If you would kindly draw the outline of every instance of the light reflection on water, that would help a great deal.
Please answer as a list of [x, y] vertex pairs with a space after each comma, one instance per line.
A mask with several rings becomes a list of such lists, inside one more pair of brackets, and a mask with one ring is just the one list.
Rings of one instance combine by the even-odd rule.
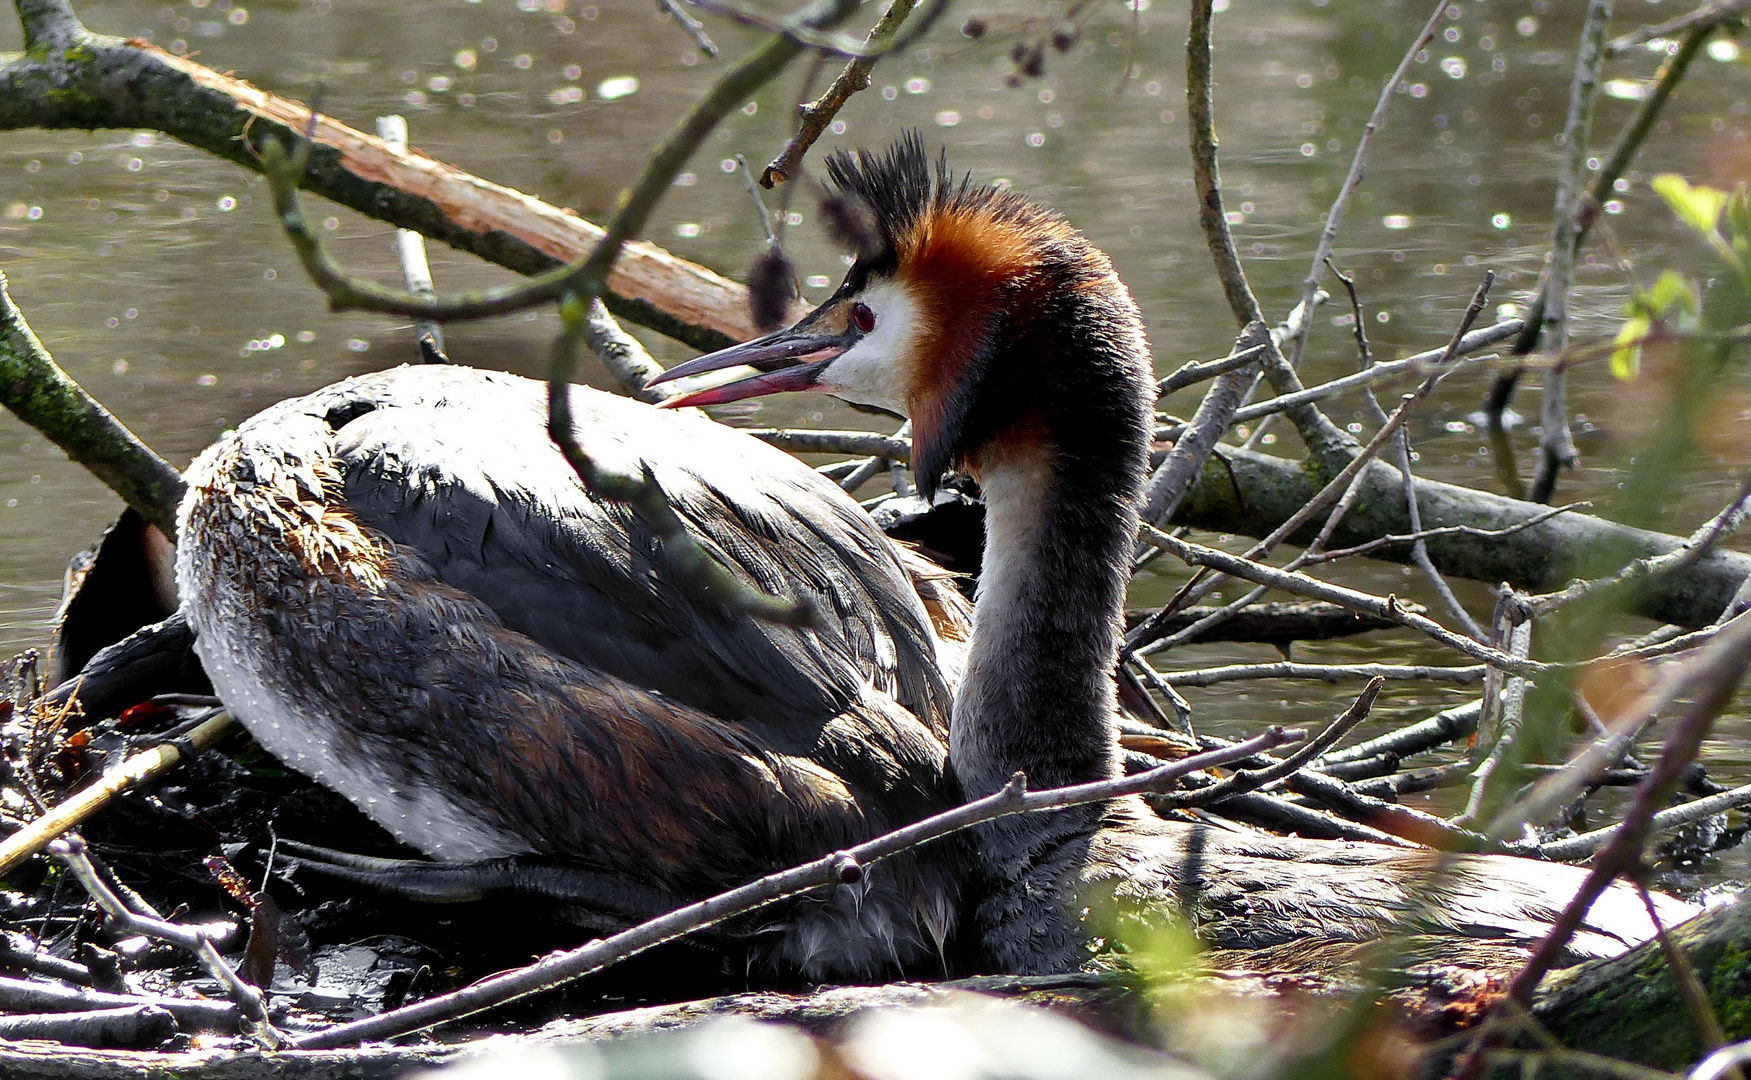
[[[0, 260], [18, 301], [62, 364], [164, 455], [181, 464], [221, 430], [278, 398], [412, 357], [407, 327], [373, 316], [331, 314], [294, 266], [257, 178], [151, 132], [11, 132], [0, 145]], [[434, 156], [601, 220], [674, 117], [723, 69], [644, 4], [586, 5], [570, 0], [430, 4], [413, 0], [336, 0], [253, 6], [230, 0], [80, 4], [94, 30], [144, 37], [285, 94], [321, 98], [327, 110], [367, 131], [379, 112], [405, 113], [415, 144]], [[1223, 353], [1234, 333], [1197, 229], [1185, 144], [1182, 10], [1140, 3], [1136, 26], [1117, 8], [1088, 24], [1066, 53], [1046, 49], [1043, 76], [1008, 87], [1011, 44], [1050, 32], [1049, 7], [1005, 1], [962, 5], [924, 47], [877, 67], [874, 87], [849, 105], [822, 146], [879, 146], [910, 125], [949, 148], [953, 164], [1056, 205], [1111, 254], [1143, 307], [1161, 368]], [[1577, 15], [1563, 7], [1464, 0], [1396, 96], [1333, 256], [1362, 289], [1371, 346], [1384, 359], [1444, 341], [1485, 268], [1496, 270], [1503, 315], [1533, 288], [1543, 263]], [[1219, 19], [1217, 112], [1232, 229], [1262, 304], [1279, 317], [1297, 296], [1323, 213], [1337, 192], [1381, 83], [1424, 16], [1422, 5], [1272, 1]], [[0, 417], [0, 654], [40, 641], [67, 556], [90, 541], [117, 508], [111, 495], [10, 417]], [[732, 158], [767, 161], [781, 145], [805, 75], [800, 67], [767, 90], [708, 140], [651, 223], [649, 236], [680, 254], [735, 275], [757, 249], [759, 233]], [[1639, 163], [1726, 186], [1751, 173], [1751, 118], [1738, 51], [1722, 47], [1699, 63]], [[1646, 387], [1618, 387], [1592, 368], [1571, 379], [1586, 457], [1562, 497], [1610, 499], [1638, 435]], [[1479, 373], [1445, 386], [1415, 433], [1426, 475], [1496, 488], [1484, 439], [1464, 422], [1488, 377]], [[1645, 280], [1668, 261], [1705, 259], [1668, 220], [1635, 172], [1601, 220]], [[1346, 687], [1232, 684], [1195, 693], [1200, 714], [1225, 721], [1322, 719]], [[544, 313], [446, 331], [457, 360], [535, 373], [554, 324]], [[1607, 334], [1627, 294], [1622, 273], [1595, 239], [1577, 269], [1577, 332]], [[1674, 486], [1667, 527], [1685, 532], [1729, 496], [1745, 447], [1733, 444]], [[809, 186], [797, 185], [786, 240], [812, 300], [836, 286], [844, 265], [816, 230]], [[311, 206], [336, 254], [350, 266], [389, 277], [388, 229], [339, 208]], [[1613, 64], [1597, 113], [1594, 144], [1603, 146], [1634, 108], [1663, 54], [1648, 50]], [[1355, 360], [1346, 304], [1321, 313], [1305, 363], [1308, 382], [1352, 370]], [[757, 422], [872, 427], [869, 419], [830, 402], [775, 399], [729, 413]], [[1339, 578], [1429, 603], [1420, 581], [1394, 565], [1345, 568]], [[507, 280], [504, 271], [434, 250], [439, 286], [459, 290]], [[1402, 636], [1306, 649], [1305, 659], [1388, 660], [1408, 652]], [[1387, 719], [1459, 701], [1459, 692], [1393, 686], [1380, 710]], [[1202, 662], [1271, 658], [1269, 649], [1213, 645], [1186, 654]], [[726, 58], [741, 55], [756, 38], [740, 26], [711, 26]], [[1627, 3], [1618, 28], [1670, 15], [1669, 5]], [[971, 14], [991, 27], [977, 44], [953, 32]], [[1363, 421], [1359, 399], [1332, 405], [1338, 423]], [[1168, 581], [1141, 581], [1136, 600], [1160, 599]], [[1476, 612], [1490, 609], [1482, 586], [1460, 586]], [[660, 356], [680, 359], [680, 347], [651, 338]], [[1195, 390], [1163, 405], [1186, 414]], [[1416, 661], [1450, 659], [1412, 645]]]

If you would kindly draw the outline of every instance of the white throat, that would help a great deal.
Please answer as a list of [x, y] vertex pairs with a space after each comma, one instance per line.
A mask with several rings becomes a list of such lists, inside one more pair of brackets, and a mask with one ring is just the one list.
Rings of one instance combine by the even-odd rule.
[[1031, 660], [1019, 643], [1027, 638], [1030, 621], [1036, 619], [1045, 583], [1039, 579], [1039, 548], [1045, 537], [1052, 472], [1044, 458], [1024, 458], [981, 469], [980, 481], [986, 504], [986, 541], [975, 604], [974, 625], [968, 663], [954, 703], [955, 723], [951, 725], [951, 758], [969, 799], [997, 791], [1009, 778], [1003, 764], [1012, 734], [1004, 721], [1018, 711], [1012, 695]]
[[919, 307], [903, 284], [887, 279], [870, 285], [856, 296], [875, 315], [875, 325], [855, 345], [833, 361], [819, 376], [819, 386], [831, 395], [856, 403], [880, 408], [906, 416], [910, 365], [909, 350], [921, 330]]

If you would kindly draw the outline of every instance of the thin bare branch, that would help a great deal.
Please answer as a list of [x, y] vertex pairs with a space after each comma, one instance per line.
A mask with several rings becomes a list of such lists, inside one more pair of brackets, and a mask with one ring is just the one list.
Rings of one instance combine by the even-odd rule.
[[1441, 643], [1477, 660], [1526, 677], [1535, 677], [1549, 669], [1548, 665], [1515, 657], [1448, 630], [1426, 617], [1405, 611], [1394, 596], [1380, 597], [1320, 581], [1303, 574], [1286, 572], [1220, 550], [1181, 540], [1147, 527], [1145, 533], [1151, 543], [1159, 544], [1188, 564], [1208, 566], [1240, 578], [1293, 594], [1333, 602], [1416, 629]]
[[1482, 681], [1486, 668], [1483, 664], [1458, 667], [1380, 664], [1321, 665], [1286, 662], [1226, 666], [1170, 672], [1160, 676], [1164, 684], [1176, 687], [1205, 687], [1231, 681], [1267, 679], [1306, 679], [1332, 683], [1357, 679], [1417, 680], [1459, 685], [1471, 685]]
[[[1330, 256], [1344, 212], [1353, 193], [1362, 181], [1373, 138], [1384, 122], [1388, 106], [1417, 55], [1433, 37], [1448, 4], [1443, 0], [1436, 4], [1420, 33], [1406, 51], [1394, 72], [1389, 76], [1361, 133], [1347, 174], [1326, 216], [1308, 273], [1304, 279], [1300, 303], [1311, 306], [1322, 276], [1326, 260]], [[1293, 355], [1298, 362], [1307, 337], [1303, 333], [1294, 342]]]
[[567, 983], [653, 947], [780, 900], [824, 886], [856, 882], [867, 868], [879, 860], [983, 822], [1016, 813], [1035, 812], [1104, 801], [1128, 795], [1169, 790], [1189, 773], [1239, 760], [1306, 737], [1304, 732], [1277, 727], [1232, 748], [1200, 754], [1134, 776], [1038, 792], [1027, 792], [1025, 776], [1018, 773], [1000, 792], [795, 868], [772, 875], [573, 950], [553, 954], [532, 965], [485, 979], [460, 990], [362, 1020], [333, 1027], [293, 1040], [296, 1049], [320, 1049], [391, 1038], [464, 1017]]
[[272, 1023], [267, 1014], [262, 993], [242, 980], [217, 952], [211, 935], [197, 929], [138, 914], [130, 909], [110, 887], [87, 856], [83, 841], [76, 835], [67, 835], [53, 841], [49, 849], [56, 859], [64, 864], [119, 930], [168, 942], [193, 952], [210, 975], [220, 984], [248, 1021], [246, 1032], [267, 1049], [276, 1049], [286, 1044], [286, 1038]]
[[[799, 128], [776, 157], [764, 168], [759, 179], [760, 186], [770, 188], [786, 182], [797, 173], [803, 159], [850, 97], [871, 85], [870, 73], [882, 53], [874, 52], [870, 55], [852, 59], [820, 97], [799, 108]], [[916, 5], [917, 0], [892, 0], [887, 10], [870, 32], [865, 43], [865, 49], [876, 50], [895, 36]]]

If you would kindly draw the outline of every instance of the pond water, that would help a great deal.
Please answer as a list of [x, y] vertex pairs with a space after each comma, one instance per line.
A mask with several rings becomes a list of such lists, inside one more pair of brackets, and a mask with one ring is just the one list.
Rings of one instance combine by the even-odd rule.
[[[152, 132], [15, 132], [0, 138], [0, 261], [16, 299], [61, 364], [155, 448], [180, 466], [220, 431], [275, 400], [413, 357], [408, 326], [372, 315], [332, 315], [295, 266], [258, 178]], [[322, 99], [324, 110], [369, 131], [377, 114], [401, 112], [425, 153], [601, 220], [667, 126], [758, 34], [720, 19], [707, 20], [723, 55], [712, 61], [649, 3], [586, 4], [573, 0], [185, 0], [172, 4], [128, 1], [77, 4], [91, 28], [150, 40], [288, 96]], [[1112, 255], [1144, 311], [1160, 369], [1225, 353], [1234, 331], [1196, 225], [1184, 117], [1185, 5], [1154, 0], [1092, 8], [1067, 52], [1048, 51], [1043, 75], [1009, 86], [1011, 45], [1060, 30], [1063, 4], [964, 0], [922, 45], [877, 67], [874, 88], [854, 99], [822, 146], [880, 146], [914, 125], [980, 179], [1001, 178], [1060, 210]], [[1534, 285], [1548, 244], [1555, 171], [1582, 5], [1456, 0], [1393, 104], [1334, 254], [1361, 288], [1373, 351], [1383, 360], [1443, 343], [1486, 267], [1499, 275], [1491, 310], [1510, 315]], [[1280, 319], [1298, 293], [1324, 213], [1337, 191], [1380, 87], [1430, 11], [1426, 4], [1258, 0], [1219, 14], [1216, 65], [1223, 176], [1240, 251], [1265, 310]], [[1728, 40], [1698, 62], [1578, 261], [1577, 333], [1609, 336], [1629, 288], [1601, 236], [1608, 236], [1646, 282], [1665, 265], [1704, 266], [1708, 257], [1647, 190], [1646, 176], [1669, 169], [1724, 188], [1751, 174], [1751, 105], [1745, 60]], [[0, 655], [43, 642], [67, 557], [91, 542], [120, 504], [34, 432], [0, 415]], [[736, 276], [758, 250], [759, 228], [732, 158], [765, 162], [781, 147], [808, 73], [800, 66], [769, 87], [708, 140], [659, 210], [647, 235], [680, 255]], [[1558, 497], [1610, 500], [1638, 446], [1656, 390], [1613, 382], [1597, 362], [1570, 379], [1584, 458]], [[1425, 475], [1499, 489], [1485, 439], [1466, 423], [1489, 378], [1480, 372], [1448, 381], [1414, 432]], [[1323, 717], [1354, 688], [1272, 682], [1194, 692], [1199, 715], [1222, 726]], [[457, 361], [536, 374], [554, 325], [549, 314], [449, 328], [449, 351]], [[1725, 438], [1671, 488], [1664, 527], [1685, 533], [1729, 499], [1747, 458], [1742, 438]], [[310, 206], [340, 258], [356, 269], [393, 276], [388, 228], [336, 207]], [[815, 228], [813, 195], [798, 185], [786, 241], [814, 300], [836, 286], [843, 265]], [[1645, 49], [1610, 64], [1591, 141], [1604, 147], [1631, 112], [1664, 53]], [[751, 404], [728, 415], [738, 423], [873, 427], [881, 424], [822, 399], [796, 397]], [[1351, 371], [1357, 361], [1343, 304], [1320, 312], [1303, 366], [1308, 382]], [[1305, 653], [1336, 660], [1452, 659], [1401, 635], [1375, 635]], [[1460, 701], [1462, 691], [1392, 685], [1376, 715], [1394, 721]], [[510, 275], [465, 256], [433, 250], [439, 288], [472, 288]], [[1373, 563], [1344, 571], [1353, 582], [1430, 602], [1422, 583], [1400, 567]], [[1209, 646], [1185, 652], [1176, 665], [1274, 658], [1265, 647]], [[1681, 13], [1675, 1], [1620, 3], [1617, 32]], [[1751, 399], [1742, 385], [1720, 397], [1720, 430], [1743, 432]], [[1742, 773], [1738, 723], [1726, 725], [1711, 755]], [[1159, 600], [1176, 579], [1165, 573], [1139, 580], [1135, 601]], [[1341, 424], [1363, 419], [1361, 401], [1342, 399], [1331, 410]], [[1536, 436], [1522, 428], [1513, 438], [1527, 474]], [[1461, 596], [1484, 618], [1488, 592], [1461, 582]], [[957, 29], [975, 15], [990, 27], [977, 43]], [[684, 359], [684, 348], [650, 336], [659, 358]], [[17, 27], [5, 26], [0, 48], [18, 48]], [[1188, 413], [1196, 390], [1165, 405]]]

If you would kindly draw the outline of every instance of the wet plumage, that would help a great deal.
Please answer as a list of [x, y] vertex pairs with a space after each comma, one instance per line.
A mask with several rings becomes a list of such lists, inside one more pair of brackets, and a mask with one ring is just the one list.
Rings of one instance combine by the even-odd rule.
[[[943, 764], [949, 692], [942, 672], [956, 643], [939, 639], [917, 591], [953, 614], [952, 590], [887, 541], [834, 485], [782, 453], [713, 424], [579, 388], [573, 395], [580, 441], [608, 467], [650, 471], [698, 538], [757, 587], [813, 599], [824, 613], [817, 628], [759, 623], [670, 586], [665, 551], [626, 508], [589, 495], [545, 435], [544, 386], [512, 376], [423, 366], [354, 379], [269, 409], [205, 452], [190, 470], [177, 575], [203, 663], [221, 695], [269, 751], [348, 797], [402, 840], [440, 860], [475, 861], [520, 856], [570, 867], [600, 925], [619, 925], [847, 844], [953, 803]], [[952, 920], [954, 882], [938, 866], [917, 859], [873, 875], [867, 894], [827, 900], [851, 925], [807, 930], [773, 951], [779, 967], [861, 973], [934, 956]], [[818, 899], [799, 918], [820, 920]]]

